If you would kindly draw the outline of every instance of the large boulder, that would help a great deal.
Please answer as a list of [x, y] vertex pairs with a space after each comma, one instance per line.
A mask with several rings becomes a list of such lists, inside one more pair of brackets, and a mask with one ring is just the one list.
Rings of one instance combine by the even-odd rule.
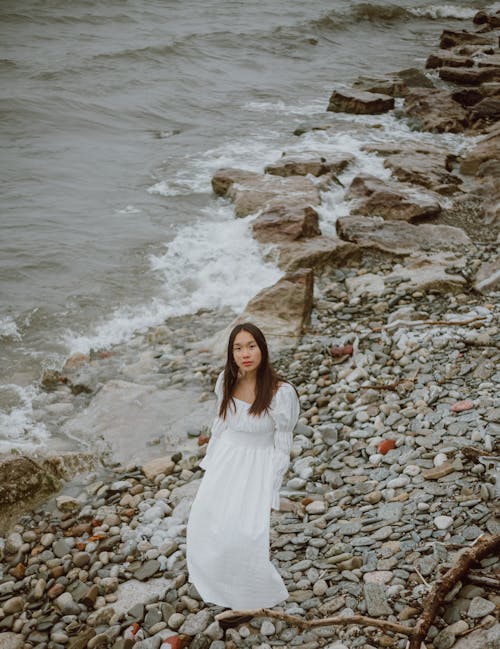
[[4, 456], [0, 461], [0, 507], [12, 505], [20, 501], [28, 501], [37, 495], [42, 492], [49, 493], [56, 490], [60, 487], [60, 483], [55, 474], [49, 471], [41, 464], [30, 457], [22, 456]]
[[449, 49], [464, 45], [494, 45], [494, 41], [491, 37], [479, 34], [469, 32], [465, 30], [454, 30], [446, 29], [441, 33], [440, 44], [440, 48], [445, 49]]
[[311, 269], [301, 269], [286, 274], [272, 286], [263, 289], [253, 298], [249, 302], [242, 313], [227, 327], [209, 340], [208, 344], [214, 352], [222, 354], [227, 344], [227, 340], [230, 332], [235, 325], [250, 321], [262, 329], [272, 351], [289, 347], [296, 344], [310, 318], [313, 300], [313, 293], [314, 275]]
[[280, 205], [286, 202], [296, 206], [315, 206], [320, 204], [319, 190], [307, 177], [293, 176], [285, 178], [268, 174], [261, 174], [235, 169], [221, 169], [212, 177], [212, 184], [215, 194], [229, 198], [234, 202], [236, 216], [242, 217]]
[[449, 186], [457, 186], [463, 182], [459, 177], [449, 172], [446, 167], [448, 160], [447, 156], [438, 154], [405, 153], [389, 155], [384, 162], [384, 166], [392, 171], [392, 173], [399, 181], [421, 186], [439, 192], [450, 193]]
[[325, 267], [339, 267], [348, 265], [352, 262], [358, 261], [361, 255], [358, 246], [336, 237], [318, 236], [312, 238], [280, 244], [275, 249], [277, 263], [282, 270], [292, 271], [301, 268], [310, 268], [319, 270]]
[[255, 238], [262, 243], [276, 243], [284, 241], [292, 241], [317, 236], [321, 234], [319, 223], [318, 214], [315, 209], [309, 206], [299, 206], [283, 204], [284, 205], [278, 205], [260, 214], [252, 223], [252, 227]]
[[394, 108], [394, 98], [390, 96], [382, 94], [347, 89], [345, 90], [336, 90], [332, 92], [327, 110], [334, 112], [341, 112], [357, 114], [379, 114], [384, 113]]
[[450, 250], [461, 250], [473, 245], [472, 241], [462, 229], [445, 225], [437, 225], [427, 224], [415, 225], [403, 222], [385, 221], [381, 218], [377, 217], [348, 216], [337, 221], [337, 231], [340, 237], [348, 241], [355, 243], [362, 248], [375, 249], [393, 255], [407, 255], [417, 251]]
[[412, 186], [390, 180], [383, 180], [377, 177], [366, 175], [354, 177], [346, 196], [350, 199], [357, 199], [351, 211], [352, 214], [361, 214], [369, 216], [380, 216], [388, 220], [395, 220], [412, 221], [418, 219], [436, 217], [442, 210], [437, 196], [424, 190], [416, 192]]
[[284, 154], [280, 160], [265, 167], [265, 173], [286, 177], [295, 175], [304, 176], [308, 174], [317, 177], [327, 174], [340, 174], [355, 158], [352, 154], [344, 152], [330, 154], [326, 157], [320, 156], [316, 153], [305, 152], [300, 154], [290, 155]]
[[405, 99], [403, 113], [415, 127], [421, 130], [440, 133], [446, 132], [457, 133], [463, 132], [469, 125], [468, 113], [458, 102], [454, 101], [450, 93], [444, 90], [417, 89], [410, 92]]
[[247, 320], [263, 322], [269, 319], [269, 324], [266, 328], [267, 332], [271, 330], [276, 334], [276, 329], [282, 334], [294, 336], [298, 336], [302, 333], [305, 326], [309, 324], [313, 301], [314, 274], [311, 269], [299, 269], [299, 270], [287, 273], [271, 287], [262, 289], [256, 296], [249, 301], [241, 317]]

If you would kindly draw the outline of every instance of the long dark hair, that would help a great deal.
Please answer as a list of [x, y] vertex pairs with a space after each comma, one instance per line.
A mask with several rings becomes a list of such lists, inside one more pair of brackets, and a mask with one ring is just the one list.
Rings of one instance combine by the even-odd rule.
[[261, 362], [257, 369], [256, 386], [256, 397], [249, 410], [249, 414], [258, 415], [268, 410], [274, 395], [280, 383], [287, 381], [276, 373], [269, 360], [269, 354], [266, 340], [261, 330], [252, 323], [246, 322], [235, 326], [230, 334], [227, 349], [227, 358], [224, 372], [223, 391], [223, 396], [219, 411], [219, 416], [225, 419], [230, 401], [234, 407], [233, 393], [238, 379], [238, 368], [233, 355], [233, 348], [235, 337], [243, 330], [251, 334], [254, 338], [261, 352]]

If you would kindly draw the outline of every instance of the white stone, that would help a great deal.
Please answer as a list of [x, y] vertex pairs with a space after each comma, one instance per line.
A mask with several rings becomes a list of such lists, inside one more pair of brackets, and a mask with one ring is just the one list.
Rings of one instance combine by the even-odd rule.
[[434, 519], [434, 523], [436, 527], [440, 530], [445, 530], [449, 528], [453, 523], [453, 518], [449, 516], [441, 515], [442, 516], [438, 516]]
[[264, 620], [261, 626], [260, 631], [261, 635], [269, 636], [273, 635], [276, 631], [276, 629], [273, 623], [268, 620]]
[[403, 487], [409, 484], [410, 480], [410, 478], [406, 475], [400, 475], [399, 477], [395, 478], [392, 479], [387, 482], [387, 488], [392, 489]]
[[417, 475], [421, 472], [421, 468], [419, 466], [415, 465], [407, 465], [403, 471], [403, 473], [412, 477], [416, 476]]
[[434, 466], [436, 467], [440, 466], [444, 464], [448, 461], [448, 458], [446, 454], [442, 453], [437, 453], [433, 460]]
[[324, 513], [327, 509], [326, 503], [322, 501], [313, 501], [313, 502], [307, 505], [306, 508], [307, 513], [312, 514], [320, 514]]

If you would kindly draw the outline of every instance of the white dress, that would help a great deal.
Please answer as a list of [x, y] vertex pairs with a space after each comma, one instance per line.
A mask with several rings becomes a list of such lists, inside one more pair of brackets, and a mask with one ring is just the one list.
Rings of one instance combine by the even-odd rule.
[[[225, 420], [216, 417], [206, 455], [199, 465], [206, 471], [192, 506], [187, 527], [187, 563], [190, 579], [205, 602], [210, 602], [233, 609], [247, 609], [273, 606], [288, 598], [288, 592], [282, 579], [270, 560], [269, 546], [270, 508], [279, 509], [279, 491], [284, 474], [289, 465], [293, 431], [299, 415], [299, 403], [294, 387], [284, 382], [278, 389], [267, 412], [258, 416], [248, 415], [250, 404], [235, 398], [235, 411], [230, 403]], [[223, 373], [218, 378], [215, 390], [219, 407], [222, 396]]]

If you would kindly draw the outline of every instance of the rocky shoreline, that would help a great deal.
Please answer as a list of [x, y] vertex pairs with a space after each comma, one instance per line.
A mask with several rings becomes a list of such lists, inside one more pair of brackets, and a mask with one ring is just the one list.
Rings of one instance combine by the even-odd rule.
[[[354, 90], [334, 89], [328, 111], [376, 115], [391, 110], [418, 131], [461, 133], [472, 142], [462, 154], [422, 141], [365, 145], [387, 171], [385, 179], [358, 174], [353, 153], [287, 155], [260, 174], [243, 170], [221, 170], [212, 178], [215, 193], [234, 203], [235, 217], [251, 217], [253, 233], [287, 273], [276, 285], [257, 294], [240, 317], [261, 324], [277, 351], [274, 364], [297, 386], [303, 411], [294, 438], [291, 466], [283, 486], [283, 510], [272, 514], [271, 552], [291, 594], [282, 611], [308, 619], [361, 614], [414, 626], [431, 585], [479, 538], [500, 536], [498, 512], [499, 456], [498, 345], [498, 245], [500, 153], [499, 107], [500, 103], [499, 14], [477, 13], [475, 32], [443, 32], [440, 51], [430, 55], [426, 66], [436, 77], [414, 70], [358, 81]], [[60, 487], [59, 480], [84, 467], [94, 469], [66, 486], [58, 495], [14, 521], [0, 543], [0, 647], [10, 648], [177, 647], [200, 649], [291, 647], [345, 649], [406, 646], [407, 639], [368, 626], [322, 627], [304, 631], [261, 615], [223, 637], [215, 616], [221, 609], [204, 604], [186, 578], [185, 527], [190, 504], [203, 473], [197, 466], [207, 444], [206, 431], [193, 424], [191, 447], [182, 452], [164, 453], [159, 439], [151, 438], [151, 459], [98, 469], [76, 459], [38, 469], [21, 457], [3, 462], [3, 469], [20, 464], [0, 493], [3, 505], [16, 503], [16, 484], [29, 473], [34, 493]], [[214, 318], [211, 338], [200, 345], [196, 338], [196, 315], [185, 329], [188, 353], [175, 344], [168, 325], [149, 331], [128, 378], [141, 376], [144, 384], [140, 399], [152, 404], [161, 390], [196, 382], [202, 422], [211, 408], [210, 388], [220, 368], [213, 353], [226, 335], [227, 313]], [[500, 641], [497, 556], [487, 557], [448, 593], [425, 639], [427, 649], [495, 647]], [[107, 368], [113, 401], [117, 394], [131, 396], [131, 384], [118, 384], [112, 353], [91, 358], [71, 358], [62, 372], [47, 373], [42, 379], [56, 407], [95, 392], [90, 364]], [[350, 209], [336, 221], [336, 232], [321, 234], [320, 216], [332, 187], [338, 187]], [[328, 114], [323, 122], [305, 125], [295, 137], [335, 127]]]

